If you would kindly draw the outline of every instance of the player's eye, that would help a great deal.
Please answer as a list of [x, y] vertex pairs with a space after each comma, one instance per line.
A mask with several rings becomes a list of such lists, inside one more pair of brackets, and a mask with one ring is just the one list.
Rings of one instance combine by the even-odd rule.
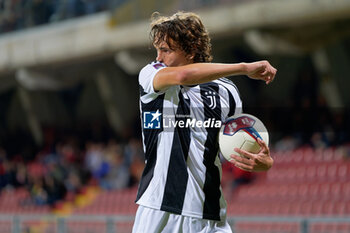
[[166, 48], [160, 48], [160, 52], [161, 51], [165, 53], [169, 53], [172, 51], [170, 49]]

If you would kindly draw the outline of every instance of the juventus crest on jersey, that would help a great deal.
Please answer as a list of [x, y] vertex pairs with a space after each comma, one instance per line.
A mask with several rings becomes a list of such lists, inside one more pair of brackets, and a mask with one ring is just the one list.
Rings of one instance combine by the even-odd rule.
[[139, 187], [136, 202], [140, 205], [177, 214], [213, 220], [222, 220], [226, 214], [226, 203], [223, 197], [220, 185], [221, 175], [221, 165], [218, 153], [218, 146], [217, 137], [221, 124], [230, 116], [241, 112], [242, 104], [237, 88], [230, 80], [222, 78], [208, 83], [192, 86], [172, 86], [163, 91], [155, 92], [153, 88], [153, 80], [157, 72], [165, 67], [163, 63], [153, 62], [142, 69], [139, 75], [140, 93], [140, 107], [142, 126], [142, 133], [146, 164]]

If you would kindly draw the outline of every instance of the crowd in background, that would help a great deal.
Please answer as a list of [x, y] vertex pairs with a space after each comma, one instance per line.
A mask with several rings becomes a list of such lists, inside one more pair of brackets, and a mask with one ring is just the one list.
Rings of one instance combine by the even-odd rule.
[[[67, 193], [77, 194], [87, 185], [95, 185], [104, 190], [119, 190], [137, 185], [141, 177], [144, 166], [144, 154], [139, 129], [125, 137], [117, 137], [104, 128], [94, 126], [95, 129], [86, 129], [91, 132], [62, 132], [58, 134], [55, 129], [44, 130], [45, 144], [37, 149], [32, 142], [25, 141], [30, 137], [17, 134], [7, 140], [0, 149], [0, 194], [3, 189], [26, 188], [30, 194], [30, 199], [23, 201], [23, 205], [53, 205], [58, 201], [64, 199]], [[283, 124], [279, 130], [283, 131], [283, 136], [271, 145], [272, 150], [292, 150], [304, 145], [311, 146], [315, 148], [325, 148], [331, 146], [349, 145], [349, 133], [345, 119], [344, 111], [333, 113], [327, 108], [318, 107], [314, 109], [307, 104], [302, 104], [296, 108], [291, 108], [286, 115], [277, 115], [280, 119], [271, 119], [276, 127]], [[239, 185], [249, 183], [254, 180], [254, 174], [240, 170], [226, 162], [223, 166], [224, 177], [223, 184], [233, 191]], [[300, 101], [308, 102], [303, 94], [299, 93]], [[313, 96], [310, 91], [307, 96]], [[289, 118], [285, 117], [290, 114]]]
[[0, 0], [0, 33], [8, 32], [20, 29], [24, 29], [38, 25], [60, 21], [66, 19], [77, 17], [94, 13], [110, 9], [121, 0], [115, 0]]
[[45, 134], [46, 143], [36, 151], [27, 152], [26, 145], [22, 145], [20, 141], [17, 141], [19, 150], [14, 153], [7, 153], [4, 148], [0, 148], [0, 193], [4, 189], [26, 188], [30, 194], [30, 198], [23, 201], [22, 205], [49, 205], [53, 206], [58, 201], [64, 199], [67, 194], [78, 194], [87, 185], [94, 185], [106, 190], [117, 190], [137, 185], [142, 173], [144, 166], [144, 159], [142, 145], [140, 139], [131, 137], [126, 140], [122, 140], [112, 137], [108, 140], [95, 140], [92, 138], [85, 140], [84, 135], [78, 134], [74, 135], [68, 134], [58, 139], [56, 134], [49, 129]]
[[[271, 99], [258, 92], [255, 92], [255, 101], [249, 106], [245, 105], [244, 98], [245, 93], [241, 93], [243, 100], [244, 112], [252, 114], [261, 119], [266, 125], [271, 137], [270, 140], [276, 150], [292, 150], [298, 147], [305, 145], [311, 146], [315, 148], [324, 148], [338, 146], [346, 144], [350, 142], [350, 122], [346, 119], [350, 119], [350, 107], [346, 104], [342, 107], [332, 107], [329, 103], [326, 95], [331, 95], [334, 93], [325, 93], [321, 91], [322, 79], [315, 70], [309, 57], [303, 59], [303, 65], [299, 69], [292, 86], [287, 90], [288, 96], [282, 103], [278, 103], [279, 99], [278, 93]], [[252, 79], [253, 90], [258, 90], [256, 82]], [[277, 76], [277, 79], [282, 77]]]
[[292, 89], [291, 98], [284, 107], [273, 109], [273, 116], [270, 117], [272, 123], [279, 131], [283, 130], [283, 137], [276, 143], [275, 148], [289, 150], [306, 144], [316, 148], [324, 148], [344, 145], [350, 142], [350, 123], [346, 120], [350, 118], [350, 110], [347, 106], [335, 108], [331, 107], [327, 102], [326, 95], [332, 93], [322, 93], [320, 89], [322, 78], [318, 76], [311, 65], [306, 65], [297, 75], [296, 80]]
[[[68, 19], [91, 14], [103, 11], [112, 11], [127, 2], [134, 2], [136, 1], [125, 0], [0, 0], [0, 33], [4, 33], [27, 28], [48, 23], [52, 23]], [[179, 0], [177, 3], [177, 9], [187, 10], [195, 9], [206, 6], [236, 2], [240, 4], [241, 0], [230, 1], [228, 0]], [[166, 10], [163, 3], [163, 0], [150, 0], [146, 2], [151, 6], [158, 5], [158, 11], [162, 11]], [[137, 0], [135, 4], [138, 8], [138, 4]]]

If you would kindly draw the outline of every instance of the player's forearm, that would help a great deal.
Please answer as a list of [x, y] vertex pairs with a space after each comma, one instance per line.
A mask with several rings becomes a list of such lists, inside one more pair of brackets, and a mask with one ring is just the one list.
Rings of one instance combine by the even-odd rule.
[[174, 85], [194, 85], [204, 83], [223, 77], [233, 75], [241, 75], [246, 74], [247, 67], [245, 63], [230, 64], [214, 63], [196, 63], [178, 67], [169, 67], [158, 72], [157, 76], [158, 76], [154, 83], [154, 89], [159, 90]]
[[180, 75], [179, 79], [178, 79], [181, 85], [192, 85], [204, 83], [223, 77], [227, 76], [236, 75], [241, 75], [245, 74], [246, 68], [245, 63], [233, 64], [209, 63], [196, 63], [185, 66], [185, 69], [180, 70]]

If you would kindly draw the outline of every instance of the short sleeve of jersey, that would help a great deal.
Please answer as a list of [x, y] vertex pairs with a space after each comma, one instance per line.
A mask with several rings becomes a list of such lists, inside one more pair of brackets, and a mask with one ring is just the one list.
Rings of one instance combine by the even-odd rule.
[[147, 65], [140, 71], [139, 76], [139, 83], [143, 89], [144, 92], [148, 94], [161, 94], [164, 92], [156, 92], [154, 89], [153, 84], [153, 80], [158, 71], [159, 71], [167, 66], [166, 65], [162, 63], [156, 62], [152, 62], [152, 63]]
[[238, 89], [234, 83], [230, 80], [226, 78], [220, 78], [219, 80], [213, 81], [223, 86], [225, 91], [222, 92], [223, 98], [223, 100], [221, 104], [223, 115], [223, 122], [224, 122], [230, 117], [236, 114], [238, 114], [242, 113], [242, 102]]

